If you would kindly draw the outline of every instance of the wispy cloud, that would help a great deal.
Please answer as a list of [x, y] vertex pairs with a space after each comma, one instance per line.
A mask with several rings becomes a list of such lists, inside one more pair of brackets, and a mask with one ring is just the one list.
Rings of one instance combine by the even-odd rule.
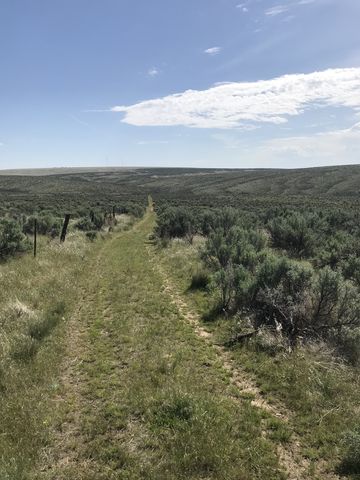
[[300, 0], [300, 1], [296, 3], [299, 5], [306, 5], [310, 4], [315, 3], [316, 0]]
[[241, 3], [237, 5], [236, 4], [236, 8], [240, 9], [242, 12], [247, 13], [249, 10], [248, 6], [247, 8], [247, 3]]
[[156, 67], [151, 67], [148, 71], [147, 73], [149, 75], [147, 76], [154, 77], [158, 76], [160, 72], [158, 68]]
[[185, 126], [195, 128], [246, 129], [252, 126], [269, 123], [278, 125], [286, 123], [289, 117], [301, 115], [307, 110], [325, 107], [347, 107], [360, 112], [360, 68], [350, 68], [348, 69], [333, 69], [307, 74], [296, 74], [286, 75], [272, 79], [253, 82], [242, 82], [221, 84], [202, 91], [190, 90], [180, 93], [142, 102], [128, 106], [117, 106], [112, 108], [112, 112], [120, 112], [124, 114], [123, 122], [138, 126]]
[[78, 116], [73, 115], [69, 115], [70, 118], [77, 123], [84, 126], [88, 127], [90, 126], [89, 123], [86, 122], [77, 117]]
[[216, 46], [214, 47], [209, 48], [205, 50], [204, 49], [204, 53], [209, 55], [211, 56], [218, 55], [222, 50], [222, 48], [218, 46]]
[[4, 146], [4, 143], [0, 142], [0, 147]]
[[301, 0], [297, 1], [291, 2], [287, 4], [279, 4], [269, 8], [265, 11], [265, 15], [272, 17], [276, 17], [277, 16], [285, 13], [299, 6], [309, 5], [314, 3], [317, 1], [315, 0]]
[[288, 5], [276, 5], [266, 10], [265, 13], [268, 16], [276, 16], [284, 13], [290, 10], [290, 6]]
[[151, 145], [156, 144], [154, 145], [164, 144], [168, 144], [169, 142], [170, 141], [162, 140], [155, 140], [151, 141], [138, 141], [137, 144], [140, 145]]
[[284, 138], [277, 138], [269, 140], [261, 147], [265, 152], [275, 154], [291, 154], [307, 158], [320, 157], [331, 158], [329, 157], [346, 158], [353, 158], [355, 152], [360, 155], [360, 123], [358, 123], [347, 129], [343, 129], [303, 136], [295, 136]]

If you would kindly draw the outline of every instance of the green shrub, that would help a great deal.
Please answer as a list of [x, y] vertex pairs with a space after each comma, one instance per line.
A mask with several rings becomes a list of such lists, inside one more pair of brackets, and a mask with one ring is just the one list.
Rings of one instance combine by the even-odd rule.
[[0, 219], [0, 258], [6, 258], [14, 255], [19, 252], [23, 252], [29, 249], [31, 245], [29, 241], [23, 233], [19, 224], [15, 220], [5, 219]]
[[344, 458], [342, 463], [341, 468], [342, 473], [351, 474], [360, 474], [360, 426], [358, 426], [351, 431], [350, 431], [345, 434], [343, 440], [343, 444], [345, 452]]
[[140, 218], [144, 215], [145, 211], [145, 209], [144, 205], [137, 203], [129, 202], [117, 208], [116, 211], [121, 214], [125, 214], [130, 215], [136, 218]]
[[169, 239], [176, 238], [186, 238], [191, 244], [195, 234], [199, 231], [198, 219], [196, 217], [194, 212], [190, 209], [183, 207], [169, 207], [160, 212], [157, 219], [157, 224], [155, 229], [155, 233], [159, 239], [165, 238]]
[[272, 240], [275, 247], [281, 248], [289, 251], [290, 253], [299, 257], [308, 257], [313, 254], [316, 246], [316, 239], [315, 230], [310, 219], [299, 213], [295, 212], [284, 217], [276, 217], [268, 223], [268, 227], [271, 234]]
[[91, 241], [93, 241], [97, 238], [98, 232], [96, 231], [87, 231], [86, 233], [86, 237]]
[[105, 222], [104, 215], [103, 215], [99, 212], [90, 211], [90, 212], [89, 216], [86, 216], [82, 217], [76, 222], [75, 227], [79, 230], [86, 232], [93, 231], [100, 231], [103, 226]]
[[192, 290], [206, 290], [209, 285], [210, 281], [210, 277], [208, 272], [204, 269], [199, 268], [195, 271], [192, 276], [190, 288]]
[[27, 234], [34, 234], [35, 218], [37, 221], [37, 232], [42, 235], [49, 235], [52, 237], [57, 237], [60, 233], [62, 222], [59, 218], [57, 218], [50, 214], [42, 214], [37, 216], [35, 215], [29, 216], [26, 220], [23, 226], [23, 232]]

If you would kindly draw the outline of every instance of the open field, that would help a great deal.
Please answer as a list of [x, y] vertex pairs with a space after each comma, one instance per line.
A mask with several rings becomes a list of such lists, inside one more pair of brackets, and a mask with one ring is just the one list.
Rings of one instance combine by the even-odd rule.
[[[209, 479], [220, 480], [326, 480], [359, 478], [360, 433], [359, 390], [359, 285], [360, 279], [359, 166], [304, 170], [220, 171], [182, 169], [136, 169], [109, 171], [44, 172], [40, 175], [0, 176], [1, 216], [0, 239], [7, 248], [9, 225], [15, 226], [20, 249], [1, 257], [0, 334], [0, 478], [5, 480], [141, 480]], [[56, 224], [67, 211], [72, 214], [67, 240], [59, 244]], [[45, 230], [38, 236], [38, 255], [32, 258], [33, 213]]]

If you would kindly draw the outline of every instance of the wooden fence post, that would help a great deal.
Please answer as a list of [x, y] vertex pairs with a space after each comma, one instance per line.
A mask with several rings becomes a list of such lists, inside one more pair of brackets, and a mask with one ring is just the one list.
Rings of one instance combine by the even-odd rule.
[[65, 214], [65, 216], [64, 221], [60, 238], [60, 242], [64, 242], [66, 237], [67, 230], [70, 218], [70, 214]]
[[33, 251], [34, 257], [35, 259], [37, 252], [37, 220], [35, 217], [34, 222], [34, 243], [33, 247], [34, 247]]

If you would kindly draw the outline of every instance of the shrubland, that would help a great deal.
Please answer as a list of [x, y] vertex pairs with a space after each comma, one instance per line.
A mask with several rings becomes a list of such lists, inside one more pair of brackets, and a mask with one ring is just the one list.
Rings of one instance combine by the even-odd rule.
[[158, 206], [158, 218], [155, 234], [162, 246], [169, 246], [161, 251], [165, 264], [171, 264], [169, 271], [190, 296], [201, 313], [207, 328], [213, 329], [219, 340], [230, 349], [235, 360], [255, 375], [262, 389], [287, 404], [295, 413], [295, 428], [303, 435], [306, 454], [311, 458], [324, 458], [333, 455], [334, 468], [343, 469], [345, 473], [359, 472], [358, 427], [360, 419], [356, 406], [359, 382], [360, 350], [360, 289], [359, 278], [360, 236], [359, 211], [324, 206], [303, 209], [283, 206], [250, 210], [239, 208], [178, 207], [166, 204]]

